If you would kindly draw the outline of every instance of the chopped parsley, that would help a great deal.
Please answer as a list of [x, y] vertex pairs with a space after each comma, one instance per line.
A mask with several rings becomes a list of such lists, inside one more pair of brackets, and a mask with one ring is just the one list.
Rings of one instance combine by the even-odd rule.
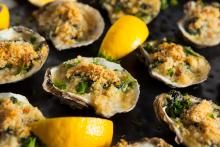
[[116, 3], [114, 7], [114, 11], [113, 9], [114, 13], [119, 13], [123, 8], [123, 6], [121, 2], [117, 1], [116, 2]]
[[184, 47], [184, 51], [186, 55], [190, 55], [198, 57], [199, 55], [195, 52], [193, 51], [191, 47]]
[[143, 47], [147, 52], [152, 53], [153, 53], [159, 50], [158, 48], [154, 47], [148, 43]]
[[34, 36], [31, 36], [30, 41], [32, 44], [35, 44], [37, 40], [38, 39]]
[[171, 67], [169, 70], [168, 68], [167, 75], [170, 75], [168, 76], [172, 77], [174, 73], [174, 71]]
[[[166, 110], [165, 110], [168, 115], [173, 118], [180, 117], [180, 116], [184, 111], [184, 110], [189, 108], [190, 107], [192, 103], [189, 99], [185, 98], [184, 97], [180, 92], [173, 90], [169, 92], [170, 97], [167, 98], [167, 102], [168, 102]], [[172, 99], [169, 98], [171, 97]]]
[[12, 96], [11, 95], [10, 99], [14, 105], [15, 104], [18, 102], [17, 98], [16, 98]]
[[36, 138], [34, 137], [29, 137], [22, 140], [22, 146], [20, 147], [35, 147], [36, 143]]
[[55, 87], [56, 87], [62, 90], [65, 90], [67, 87], [66, 83], [63, 81], [57, 80], [56, 79], [53, 83]]
[[92, 81], [90, 80], [81, 80], [83, 81], [79, 82], [75, 88], [76, 92], [80, 94], [84, 94], [89, 92], [90, 90], [91, 84], [92, 86]]
[[178, 5], [178, 0], [161, 0], [161, 9], [164, 10], [168, 8], [170, 6], [174, 6]]

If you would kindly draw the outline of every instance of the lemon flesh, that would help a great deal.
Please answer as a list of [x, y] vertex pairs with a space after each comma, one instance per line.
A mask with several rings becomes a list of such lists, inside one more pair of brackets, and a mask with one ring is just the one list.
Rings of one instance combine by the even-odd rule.
[[47, 4], [56, 0], [29, 0], [30, 3], [38, 7], [42, 7]]
[[128, 15], [124, 15], [126, 16], [123, 16], [112, 25], [108, 31], [101, 45], [101, 47], [99, 51], [99, 56], [104, 57], [110, 60], [117, 60], [125, 56], [134, 50], [146, 40], [149, 34], [149, 32], [145, 22], [138, 18], [134, 16]]
[[57, 118], [47, 119], [33, 123], [31, 127], [34, 134], [39, 137], [41, 141], [49, 147], [109, 147], [111, 144], [113, 133], [113, 125], [112, 121], [97, 118], [81, 117], [66, 117], [62, 118]]
[[7, 29], [9, 27], [10, 23], [10, 15], [9, 10], [7, 6], [1, 3], [0, 4], [0, 30], [5, 29]]

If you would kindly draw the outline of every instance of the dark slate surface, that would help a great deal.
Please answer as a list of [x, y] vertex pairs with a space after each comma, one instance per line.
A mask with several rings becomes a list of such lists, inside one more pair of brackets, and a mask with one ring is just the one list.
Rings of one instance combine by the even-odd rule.
[[[143, 137], [155, 137], [155, 136], [163, 138], [170, 143], [176, 146], [174, 139], [175, 135], [171, 132], [165, 124], [158, 122], [154, 113], [152, 104], [155, 96], [163, 92], [167, 92], [171, 89], [164, 84], [150, 77], [146, 67], [138, 59], [136, 55], [137, 51], [135, 51], [121, 60], [122, 66], [128, 70], [139, 81], [141, 88], [141, 92], [139, 101], [135, 109], [128, 113], [124, 114], [118, 114], [111, 118], [114, 123], [114, 143], [122, 137], [128, 140], [137, 140]], [[86, 56], [96, 56], [100, 45], [105, 33], [110, 25], [106, 10], [101, 9], [96, 0], [83, 0], [83, 2], [91, 5], [99, 9], [105, 20], [106, 24], [105, 31], [100, 39], [93, 44], [88, 46], [65, 51], [57, 51], [53, 46], [49, 40], [48, 43], [50, 46], [50, 51], [48, 59], [42, 69], [31, 77], [20, 82], [12, 84], [0, 85], [0, 92], [12, 92], [21, 94], [27, 96], [30, 102], [41, 110], [45, 116], [49, 117], [70, 116], [90, 116], [99, 117], [91, 110], [85, 110], [71, 109], [67, 106], [60, 103], [56, 96], [46, 93], [42, 88], [42, 84], [44, 75], [46, 68], [56, 65], [66, 60], [76, 57], [77, 55]], [[210, 99], [220, 105], [220, 47], [219, 45], [215, 47], [202, 49], [194, 49], [206, 57], [210, 63], [212, 68], [208, 80], [202, 84], [183, 89], [180, 91], [187, 92], [198, 97]], [[176, 22], [178, 21], [183, 14], [182, 11], [182, 5], [175, 7], [171, 7], [165, 11], [161, 11], [160, 15], [149, 25], [150, 33], [150, 39], [157, 39], [167, 37], [174, 39], [178, 42], [186, 45], [190, 45], [189, 43], [185, 42], [177, 28]], [[37, 8], [24, 1], [16, 1], [19, 2], [17, 7], [11, 9], [12, 21], [12, 25], [16, 25], [20, 24], [34, 28], [34, 22], [31, 14]]]

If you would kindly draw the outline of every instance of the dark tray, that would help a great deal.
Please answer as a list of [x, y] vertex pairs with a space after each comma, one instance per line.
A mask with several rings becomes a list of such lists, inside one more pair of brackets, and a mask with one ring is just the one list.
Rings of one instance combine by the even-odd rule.
[[[165, 124], [161, 123], [156, 119], [152, 104], [154, 100], [155, 96], [163, 92], [167, 92], [171, 89], [164, 84], [150, 77], [144, 64], [137, 59], [137, 51], [133, 52], [121, 60], [122, 66], [128, 70], [139, 81], [141, 88], [140, 98], [135, 109], [128, 113], [122, 114], [118, 114], [111, 118], [114, 123], [114, 134], [113, 143], [117, 142], [121, 137], [131, 141], [140, 139], [144, 137], [159, 137], [163, 138], [168, 142], [176, 146], [174, 139], [175, 135], [171, 132]], [[66, 51], [57, 51], [53, 46], [49, 40], [48, 43], [50, 46], [50, 51], [48, 59], [42, 69], [31, 77], [22, 81], [12, 84], [0, 85], [0, 92], [12, 92], [21, 94], [27, 96], [31, 104], [38, 107], [46, 117], [71, 116], [86, 116], [101, 117], [94, 114], [93, 110], [86, 110], [70, 109], [67, 105], [61, 104], [57, 97], [47, 93], [42, 88], [42, 84], [45, 71], [47, 68], [61, 63], [69, 59], [74, 58], [78, 55], [96, 57], [100, 45], [105, 33], [109, 29], [110, 23], [106, 11], [101, 8], [96, 0], [84, 0], [83, 2], [93, 6], [98, 9], [99, 9], [105, 20], [106, 24], [105, 31], [100, 39], [91, 45]], [[186, 92], [199, 97], [211, 99], [218, 104], [220, 104], [220, 47], [219, 45], [215, 47], [202, 49], [193, 48], [206, 57], [210, 63], [212, 68], [208, 80], [202, 84], [179, 90]], [[149, 25], [150, 33], [149, 39], [157, 39], [165, 37], [171, 38], [182, 44], [189, 45], [182, 37], [177, 27], [176, 22], [180, 19], [183, 14], [183, 3], [176, 7], [171, 7], [164, 11], [161, 11], [159, 16]], [[16, 25], [21, 24], [29, 27], [34, 28], [33, 20], [31, 14], [37, 8], [25, 1], [17, 1], [18, 4], [16, 8], [11, 9], [11, 16], [12, 25]]]

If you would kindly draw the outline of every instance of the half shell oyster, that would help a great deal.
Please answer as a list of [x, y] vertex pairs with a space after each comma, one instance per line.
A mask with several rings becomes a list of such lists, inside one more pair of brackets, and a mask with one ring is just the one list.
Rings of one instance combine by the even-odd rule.
[[161, 120], [168, 124], [171, 130], [175, 132], [177, 136], [175, 141], [178, 143], [182, 143], [189, 147], [207, 147], [216, 146], [214, 147], [220, 146], [220, 128], [219, 130], [220, 124], [220, 107], [210, 101], [192, 96], [193, 95], [183, 94], [177, 91], [171, 91], [168, 93], [164, 93], [157, 96], [154, 102], [154, 106], [155, 112], [159, 120]]
[[112, 24], [122, 16], [127, 14], [128, 15], [132, 15], [136, 16], [140, 18], [147, 24], [151, 22], [159, 13], [160, 11], [161, 1], [159, 0], [137, 0], [139, 1], [131, 0], [101, 0], [101, 3], [102, 5], [108, 12], [109, 17], [111, 21]]
[[17, 147], [24, 146], [26, 142], [24, 141], [33, 137], [31, 133], [29, 125], [34, 122], [40, 120], [44, 119], [44, 117], [41, 112], [37, 108], [32, 106], [28, 101], [27, 98], [21, 95], [12, 93], [0, 93], [0, 114], [1, 118], [0, 123], [0, 146], [3, 147]]
[[204, 57], [199, 54], [195, 52], [189, 47], [178, 44], [172, 42], [168, 42], [165, 40], [161, 40], [163, 41], [153, 41], [144, 43], [140, 48], [141, 57], [143, 58], [145, 63], [148, 65], [151, 76], [173, 87], [181, 88], [190, 86], [192, 85], [201, 83], [206, 80], [210, 71], [210, 66], [208, 62]]
[[57, 49], [60, 50], [74, 48], [88, 45], [92, 43], [99, 38], [102, 33], [104, 29], [104, 21], [100, 13], [96, 9], [91, 7], [91, 6], [70, 0], [58, 0], [47, 5], [41, 8], [34, 13], [34, 15], [37, 21], [39, 31], [43, 32], [52, 42]]
[[19, 26], [15, 27], [13, 27], [6, 30], [4, 30], [0, 31], [0, 84], [3, 84], [15, 82], [22, 80], [32, 75], [38, 71], [43, 65], [47, 58], [49, 50], [48, 46], [44, 38], [37, 33], [32, 30], [25, 27]]
[[178, 26], [184, 37], [199, 47], [205, 47], [214, 46], [220, 43], [220, 4], [216, 3], [206, 4], [199, 1], [198, 2], [190, 1], [185, 6], [185, 16], [178, 22]]
[[120, 65], [113, 62], [108, 61], [103, 58], [94, 58], [82, 57], [78, 56], [77, 58], [67, 61], [53, 68], [49, 68], [46, 72], [44, 81], [43, 86], [44, 90], [53, 94], [60, 97], [60, 100], [67, 104], [72, 106], [87, 107], [91, 106], [95, 109], [96, 113], [101, 115], [105, 117], [111, 117], [117, 113], [128, 112], [134, 108], [138, 100], [140, 91], [138, 82], [124, 69]]

